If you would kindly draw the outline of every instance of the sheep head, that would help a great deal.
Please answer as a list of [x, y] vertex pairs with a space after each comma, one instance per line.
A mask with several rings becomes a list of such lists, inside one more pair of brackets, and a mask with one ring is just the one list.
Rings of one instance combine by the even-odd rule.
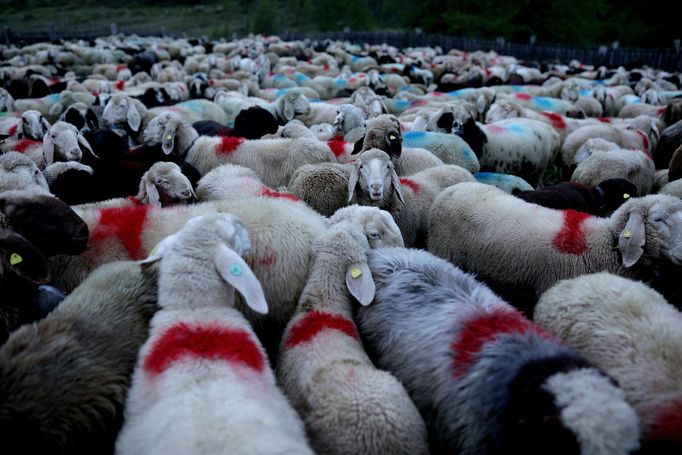
[[80, 161], [83, 153], [81, 147], [85, 149], [97, 158], [89, 144], [75, 126], [65, 122], [60, 121], [51, 126], [43, 138], [43, 149], [45, 160], [48, 165], [52, 163], [56, 156], [61, 161]]
[[37, 141], [40, 141], [50, 127], [49, 123], [38, 110], [29, 110], [22, 113], [21, 120], [22, 118], [20, 138], [26, 138]]
[[112, 127], [121, 124], [127, 124], [131, 130], [137, 132], [141, 126], [142, 120], [142, 116], [146, 114], [147, 110], [141, 103], [128, 96], [120, 94], [114, 94], [108, 101], [104, 109], [102, 116], [102, 122], [105, 127]]
[[[366, 203], [362, 205], [386, 206], [391, 204], [389, 202], [393, 192], [395, 192], [400, 202], [404, 203], [399, 177], [397, 175], [390, 157], [383, 151], [376, 149], [372, 149], [362, 153], [357, 157], [350, 175], [348, 186], [348, 202], [352, 201], [354, 196], [358, 196], [358, 200]], [[359, 186], [359, 194], [356, 194]]]
[[177, 164], [170, 162], [157, 162], [144, 174], [140, 182], [137, 198], [141, 201], [155, 207], [166, 207], [181, 204], [185, 204], [192, 200], [198, 199], [189, 180], [182, 172], [180, 168]]
[[381, 115], [366, 122], [366, 134], [361, 139], [357, 141], [351, 154], [355, 154], [375, 148], [386, 152], [392, 159], [396, 159], [400, 157], [402, 152], [402, 135], [400, 122], [394, 115]]

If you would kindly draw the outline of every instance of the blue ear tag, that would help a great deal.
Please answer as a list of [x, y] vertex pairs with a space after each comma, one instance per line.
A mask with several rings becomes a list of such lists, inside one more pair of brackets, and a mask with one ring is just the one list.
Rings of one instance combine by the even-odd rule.
[[234, 276], [240, 276], [242, 272], [242, 270], [240, 266], [236, 264], [232, 264], [230, 268], [230, 273]]

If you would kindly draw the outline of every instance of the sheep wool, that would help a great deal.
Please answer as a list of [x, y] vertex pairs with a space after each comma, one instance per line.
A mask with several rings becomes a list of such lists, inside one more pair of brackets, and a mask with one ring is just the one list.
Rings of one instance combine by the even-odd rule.
[[394, 373], [404, 385], [427, 422], [434, 453], [487, 454], [536, 454], [551, 453], [559, 447], [562, 454], [627, 454], [638, 448], [637, 416], [624, 399], [623, 392], [612, 384], [608, 378], [530, 321], [471, 276], [427, 252], [400, 248], [384, 248], [369, 252], [369, 267], [376, 286], [374, 301], [370, 305], [359, 307], [356, 318], [364, 341], [380, 367]]
[[256, 277], [240, 256], [251, 247], [247, 230], [235, 216], [223, 213], [206, 215], [189, 221], [178, 233], [165, 239], [154, 253], [140, 264], [146, 266], [159, 260], [159, 310], [150, 323], [150, 337], [141, 349], [125, 409], [125, 422], [116, 443], [116, 454], [211, 453], [290, 453], [311, 454], [300, 419], [275, 384], [275, 377], [267, 362], [264, 350], [244, 316], [234, 308], [234, 295], [237, 290], [254, 311], [265, 313], [268, 309], [262, 289]]
[[580, 353], [616, 380], [624, 391], [627, 399], [639, 415], [641, 429], [645, 442], [663, 453], [678, 453], [682, 448], [682, 352], [682, 315], [659, 294], [644, 284], [606, 273], [598, 273], [559, 282], [542, 295], [535, 310], [534, 321], [562, 339], [567, 345]]

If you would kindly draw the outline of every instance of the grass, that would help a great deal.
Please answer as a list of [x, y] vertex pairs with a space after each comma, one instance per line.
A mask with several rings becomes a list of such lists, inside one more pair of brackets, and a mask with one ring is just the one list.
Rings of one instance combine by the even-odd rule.
[[111, 23], [115, 22], [120, 32], [160, 33], [163, 27], [167, 33], [191, 36], [208, 36], [212, 38], [229, 37], [234, 33], [243, 33], [248, 30], [249, 25], [248, 15], [242, 13], [239, 6], [228, 1], [197, 5], [147, 5], [136, 3], [109, 3], [105, 5], [95, 5], [69, 1], [60, 5], [48, 4], [31, 6], [9, 5], [0, 4], [0, 26], [23, 32], [48, 31], [52, 25], [58, 31], [85, 31], [92, 30], [108, 33]]

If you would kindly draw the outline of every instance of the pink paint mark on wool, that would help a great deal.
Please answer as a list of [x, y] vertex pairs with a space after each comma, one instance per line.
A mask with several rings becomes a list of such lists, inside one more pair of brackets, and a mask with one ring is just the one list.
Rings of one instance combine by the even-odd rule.
[[507, 132], [507, 130], [503, 127], [498, 125], [492, 124], [487, 124], [482, 127], [488, 132], [494, 134], [503, 134]]
[[532, 95], [525, 93], [516, 93], [515, 96], [517, 99], [525, 101], [529, 101], [533, 98]]

